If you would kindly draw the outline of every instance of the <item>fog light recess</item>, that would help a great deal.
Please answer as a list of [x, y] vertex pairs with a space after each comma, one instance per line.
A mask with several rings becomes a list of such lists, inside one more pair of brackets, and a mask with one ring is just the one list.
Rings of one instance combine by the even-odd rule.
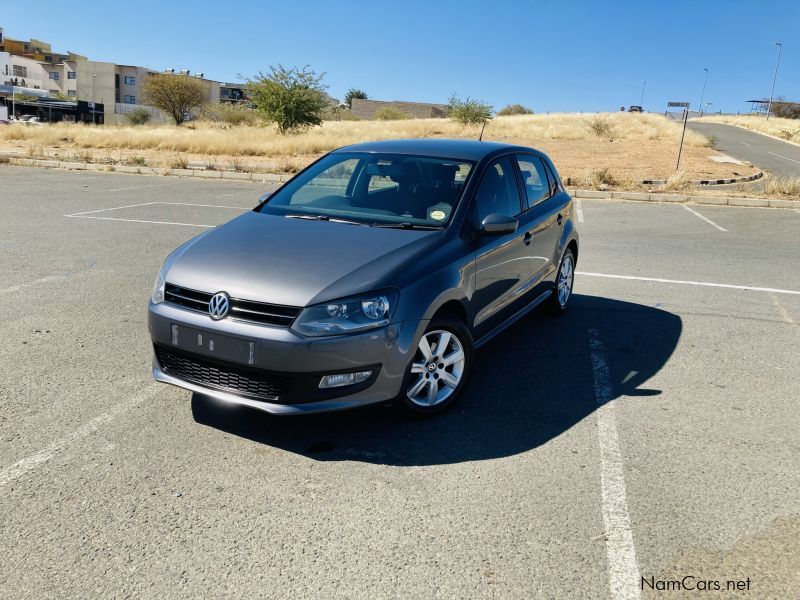
[[366, 381], [371, 376], [372, 372], [371, 370], [367, 371], [363, 371], [350, 373], [333, 374], [324, 376], [320, 379], [319, 388], [325, 389], [352, 385]]

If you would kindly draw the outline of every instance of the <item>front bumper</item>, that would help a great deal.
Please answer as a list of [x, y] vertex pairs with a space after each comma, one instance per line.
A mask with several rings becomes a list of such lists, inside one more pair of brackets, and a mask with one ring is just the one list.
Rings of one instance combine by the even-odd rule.
[[[157, 354], [153, 362], [153, 376], [156, 381], [167, 383], [222, 401], [247, 406], [274, 414], [298, 414], [339, 410], [388, 401], [397, 396], [400, 392], [406, 369], [416, 349], [416, 342], [424, 329], [425, 321], [405, 321], [359, 334], [311, 338], [302, 336], [286, 328], [261, 325], [228, 318], [214, 322], [208, 315], [180, 308], [167, 303], [149, 304], [148, 310], [149, 332], [158, 353], [175, 352], [212, 368], [216, 366], [258, 377], [259, 373], [270, 374], [293, 381], [291, 385], [267, 397], [255, 397], [231, 382], [230, 378], [224, 379], [225, 385], [210, 385], [201, 380], [180, 376], [180, 372], [161, 365]], [[185, 342], [180, 347], [173, 334], [173, 324], [181, 331], [190, 330], [194, 334], [232, 338], [251, 345], [254, 351], [247, 364], [240, 355], [227, 355], [224, 345], [210, 348], [202, 343], [187, 349]], [[364, 384], [321, 391], [316, 387], [322, 374], [357, 371], [373, 370], [373, 376]]]

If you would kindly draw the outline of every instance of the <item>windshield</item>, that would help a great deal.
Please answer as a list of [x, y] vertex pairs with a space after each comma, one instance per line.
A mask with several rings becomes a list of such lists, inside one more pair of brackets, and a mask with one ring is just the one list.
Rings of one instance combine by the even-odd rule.
[[347, 153], [334, 153], [317, 162], [272, 196], [259, 210], [264, 213], [300, 218], [318, 218], [349, 221], [360, 224], [415, 227], [444, 227], [450, 219], [459, 201], [473, 163], [467, 161], [397, 154]]

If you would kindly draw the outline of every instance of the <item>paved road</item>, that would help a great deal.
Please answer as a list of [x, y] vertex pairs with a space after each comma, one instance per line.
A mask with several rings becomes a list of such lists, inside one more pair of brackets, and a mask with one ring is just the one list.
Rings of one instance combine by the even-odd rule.
[[[581, 201], [582, 245], [574, 306], [560, 319], [535, 313], [480, 350], [468, 392], [457, 409], [431, 420], [408, 420], [385, 408], [306, 418], [278, 418], [191, 399], [186, 392], [152, 382], [144, 305], [159, 264], [178, 243], [249, 208], [263, 188], [252, 184], [0, 167], [0, 515], [0, 597], [17, 599], [110, 597], [433, 598], [637, 598], [641, 576], [658, 581], [684, 577], [749, 582], [748, 598], [792, 598], [800, 587], [800, 453], [797, 358], [800, 354], [800, 301], [799, 248], [800, 212], [703, 206], [690, 207], [726, 232], [682, 206]], [[645, 589], [644, 598], [664, 596]]]
[[795, 145], [734, 126], [724, 124], [690, 121], [688, 127], [706, 136], [714, 136], [717, 140], [715, 147], [719, 150], [741, 160], [750, 162], [763, 170], [787, 177], [800, 177], [800, 146]]

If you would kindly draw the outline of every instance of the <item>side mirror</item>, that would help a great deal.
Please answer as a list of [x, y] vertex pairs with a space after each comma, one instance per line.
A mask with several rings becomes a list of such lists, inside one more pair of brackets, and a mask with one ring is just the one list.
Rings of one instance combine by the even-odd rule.
[[486, 216], [481, 223], [481, 231], [487, 235], [500, 235], [512, 233], [516, 231], [519, 223], [516, 218], [496, 213], [493, 213]]
[[272, 196], [274, 192], [268, 192], [263, 194], [259, 197], [258, 202], [260, 204], [266, 201]]

